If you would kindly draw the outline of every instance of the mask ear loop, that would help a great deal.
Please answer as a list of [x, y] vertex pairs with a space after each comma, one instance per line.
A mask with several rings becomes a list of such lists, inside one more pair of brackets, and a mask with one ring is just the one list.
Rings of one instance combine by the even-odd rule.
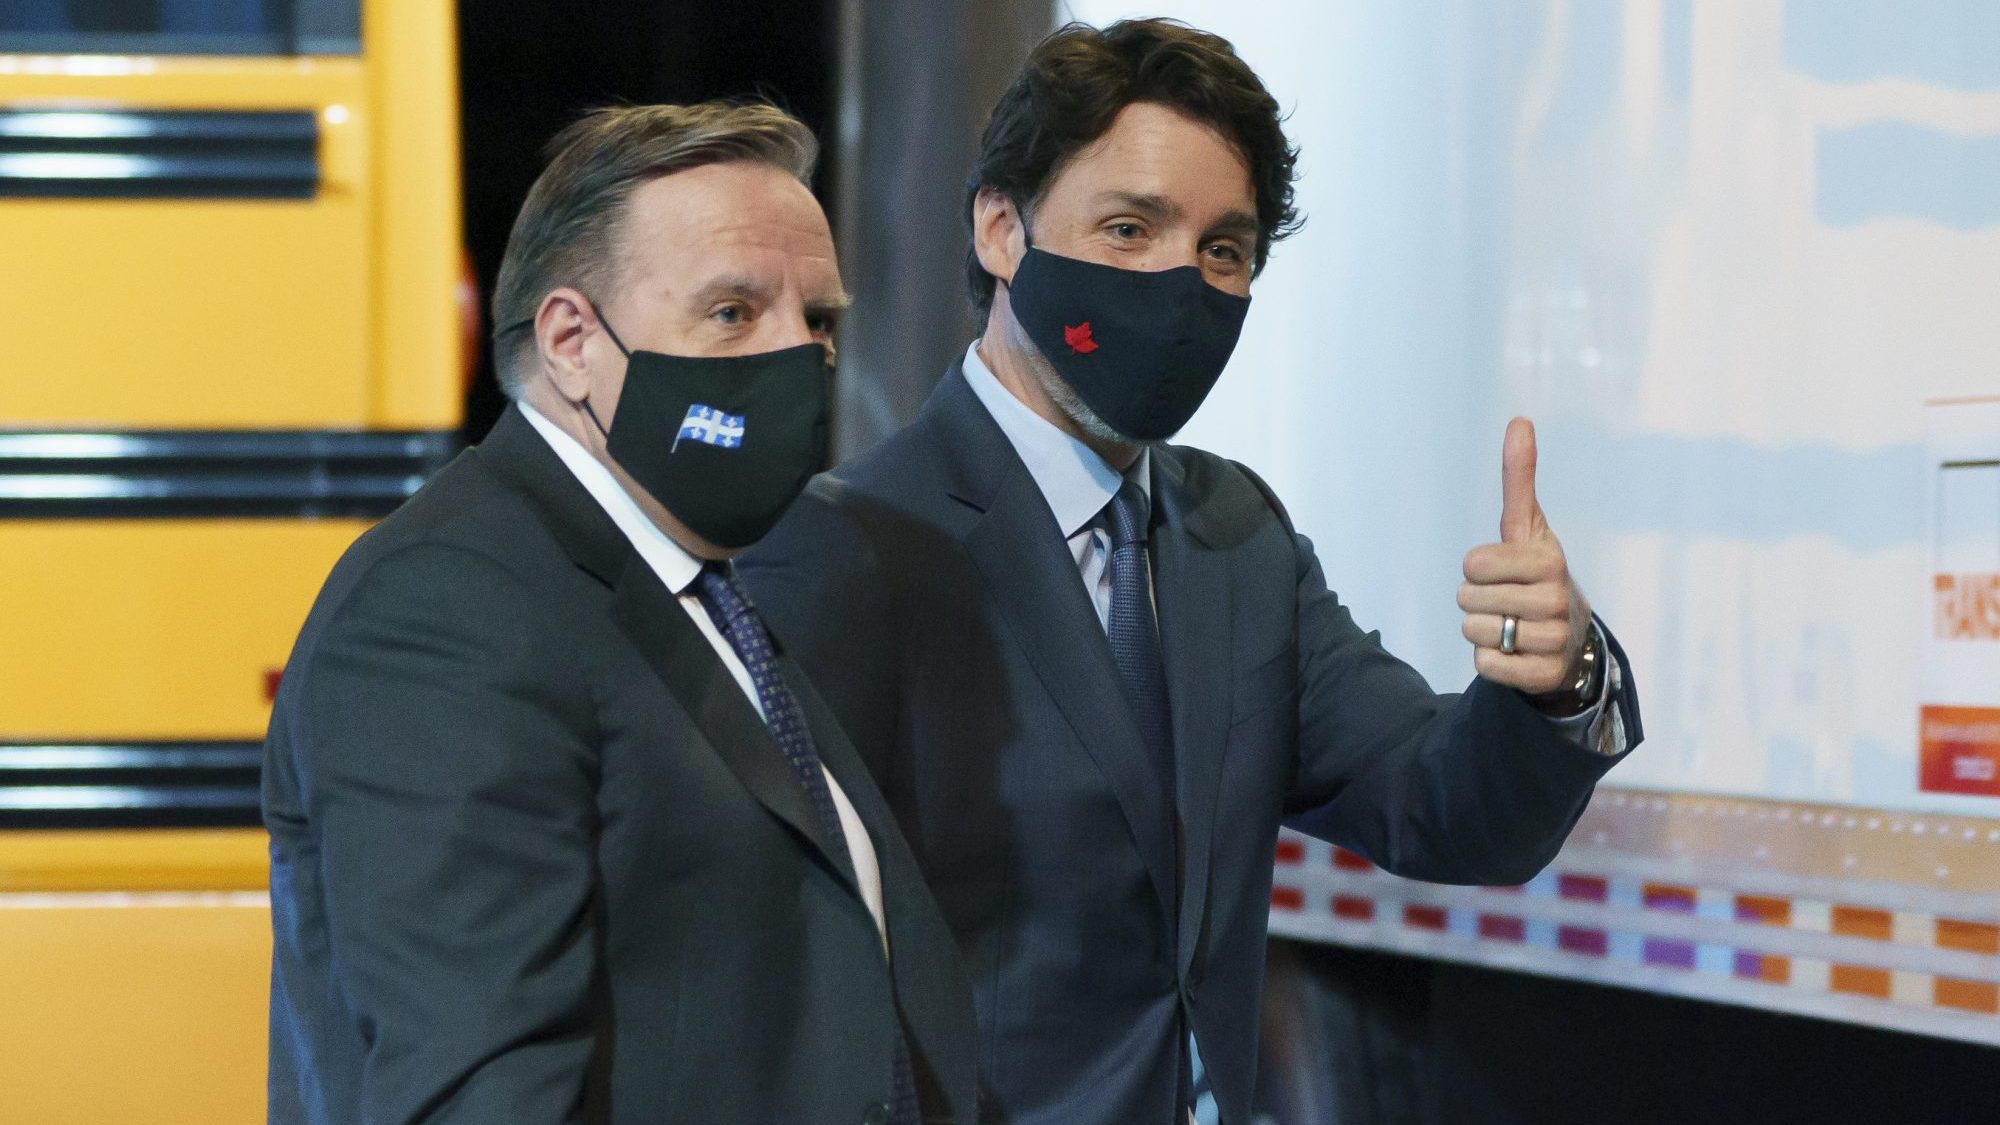
[[[631, 353], [592, 299], [590, 303], [591, 310], [621, 353], [629, 361]], [[511, 323], [494, 334], [496, 338], [501, 337], [524, 328], [532, 327], [535, 318], [529, 317]], [[609, 431], [598, 418], [586, 397], [580, 404], [604, 437], [608, 440]]]
[[[1014, 201], [1009, 197], [1014, 204], [1023, 237], [1025, 251], [1035, 249], [1030, 224], [1030, 216], [1026, 206]], [[1006, 287], [1011, 294], [1011, 281], [1003, 281], [997, 278], [993, 279], [997, 285]]]
[[1016, 203], [1016, 209], [1020, 222], [1025, 249], [1035, 249], [1031, 227], [1031, 215], [1025, 206]]
[[[628, 371], [631, 354], [593, 299], [586, 298], [590, 301], [591, 310], [621, 353], [628, 361]], [[608, 430], [599, 419], [586, 396], [580, 403], [583, 409], [608, 442], [610, 434]]]

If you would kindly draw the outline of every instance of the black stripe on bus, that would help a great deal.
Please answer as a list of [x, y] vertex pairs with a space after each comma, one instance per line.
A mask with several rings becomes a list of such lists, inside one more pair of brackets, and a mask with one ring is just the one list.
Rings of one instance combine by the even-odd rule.
[[0, 431], [0, 519], [379, 517], [399, 506], [458, 450], [454, 431], [381, 432], [333, 431]]
[[0, 197], [29, 198], [231, 199], [311, 199], [320, 180], [317, 119], [312, 111], [95, 110], [54, 108], [0, 109]]
[[261, 744], [237, 741], [186, 741], [182, 742], [0, 743], [0, 828], [253, 827], [259, 824]]

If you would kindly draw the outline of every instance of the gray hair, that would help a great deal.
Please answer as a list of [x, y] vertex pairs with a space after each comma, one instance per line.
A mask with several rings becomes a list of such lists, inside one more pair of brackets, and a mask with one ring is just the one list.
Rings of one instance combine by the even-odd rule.
[[812, 132], [796, 118], [769, 103], [710, 101], [688, 106], [670, 105], [616, 106], [592, 111], [560, 132], [548, 145], [549, 163], [531, 188], [513, 227], [496, 281], [492, 305], [495, 369], [504, 393], [518, 399], [524, 382], [523, 355], [532, 344], [532, 334], [519, 331], [524, 323], [531, 325], [544, 297], [554, 288], [571, 285], [598, 299], [620, 280], [624, 267], [620, 238], [629, 199], [634, 189], [656, 178], [705, 165], [744, 160], [770, 163], [809, 185], [819, 149]]

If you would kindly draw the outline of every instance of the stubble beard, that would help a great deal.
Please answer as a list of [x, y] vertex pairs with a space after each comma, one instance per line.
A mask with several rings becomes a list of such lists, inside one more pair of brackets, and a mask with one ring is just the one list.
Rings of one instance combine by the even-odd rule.
[[1103, 442], [1135, 447], [1146, 444], [1137, 439], [1122, 433], [1107, 423], [1090, 408], [1055, 368], [1053, 364], [1023, 331], [1020, 337], [1029, 366], [1042, 390], [1063, 414], [1093, 439]]

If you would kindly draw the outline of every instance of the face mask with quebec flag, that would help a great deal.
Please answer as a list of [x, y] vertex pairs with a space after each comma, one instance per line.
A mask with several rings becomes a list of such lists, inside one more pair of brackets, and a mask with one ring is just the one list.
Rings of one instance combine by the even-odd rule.
[[1086, 406], [1115, 431], [1141, 442], [1165, 440], [1185, 426], [1217, 381], [1237, 342], [1251, 300], [1211, 286], [1195, 265], [1148, 272], [1097, 264], [1046, 252], [1030, 244], [1008, 290], [1011, 310], [1028, 335]]
[[745, 548], [765, 536], [825, 463], [828, 446], [828, 399], [833, 372], [822, 344], [814, 343], [757, 354], [720, 357], [688, 357], [628, 349], [599, 313], [613, 342], [628, 359], [628, 372], [612, 426], [606, 429], [586, 401], [584, 406], [605, 436], [611, 458], [697, 536], [726, 549]]

